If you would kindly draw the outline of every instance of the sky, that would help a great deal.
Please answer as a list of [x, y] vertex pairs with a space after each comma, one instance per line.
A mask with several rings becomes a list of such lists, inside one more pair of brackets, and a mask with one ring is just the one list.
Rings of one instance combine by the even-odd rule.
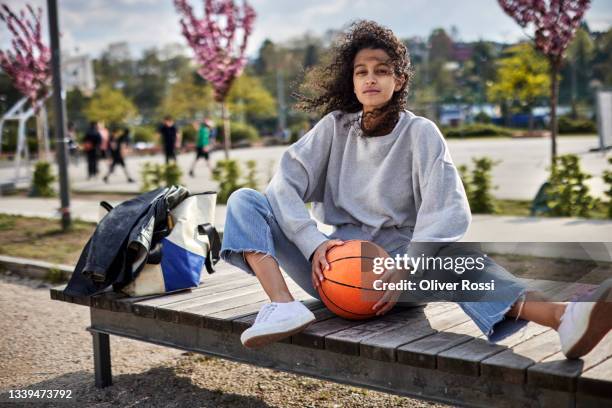
[[[275, 42], [282, 42], [309, 32], [319, 36], [329, 29], [340, 29], [355, 19], [370, 19], [389, 27], [401, 38], [416, 36], [427, 37], [434, 28], [442, 27], [449, 31], [455, 25], [460, 40], [471, 41], [482, 39], [504, 42], [513, 42], [526, 38], [522, 29], [508, 16], [503, 13], [496, 0], [310, 0], [302, 1], [280, 0], [249, 0], [257, 13], [254, 30], [248, 44], [249, 57], [255, 56], [263, 40], [268, 38]], [[171, 0], [58, 0], [62, 48], [72, 53], [87, 54], [96, 58], [110, 43], [128, 41], [132, 55], [137, 56], [145, 49], [170, 43], [186, 44], [180, 32], [179, 19]], [[585, 18], [591, 29], [604, 31], [612, 26], [612, 0], [593, 0]], [[6, 48], [8, 44], [8, 31], [0, 23], [0, 47]], [[26, 3], [22, 0], [0, 0], [15, 9]], [[203, 0], [189, 0], [196, 11], [202, 10]], [[45, 8], [46, 2], [42, 0], [30, 0], [30, 4]]]

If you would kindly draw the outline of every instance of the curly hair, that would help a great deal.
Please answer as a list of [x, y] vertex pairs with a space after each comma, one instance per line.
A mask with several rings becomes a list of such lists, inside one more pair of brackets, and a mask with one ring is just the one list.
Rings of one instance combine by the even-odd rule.
[[[356, 54], [363, 49], [380, 49], [386, 52], [390, 57], [389, 64], [393, 69], [393, 73], [396, 78], [404, 78], [402, 88], [395, 92], [390, 100], [386, 105], [363, 116], [360, 126], [363, 133], [367, 136], [373, 136], [389, 133], [394, 127], [399, 117], [399, 112], [405, 109], [408, 91], [408, 85], [412, 76], [412, 68], [406, 47], [394, 34], [391, 30], [372, 21], [362, 20], [352, 23], [347, 29], [336, 41], [327, 55], [329, 63], [312, 69], [307, 73], [305, 82], [300, 88], [301, 93], [293, 94], [298, 100], [297, 108], [307, 111], [320, 113], [324, 115], [336, 110], [346, 113], [356, 113], [364, 108], [354, 93], [353, 76], [353, 65]], [[305, 96], [309, 94], [314, 96]]]

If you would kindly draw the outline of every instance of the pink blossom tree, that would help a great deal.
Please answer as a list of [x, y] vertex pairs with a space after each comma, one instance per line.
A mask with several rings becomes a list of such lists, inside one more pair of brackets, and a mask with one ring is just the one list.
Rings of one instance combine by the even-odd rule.
[[0, 9], [0, 19], [7, 27], [12, 37], [10, 49], [0, 50], [0, 67], [11, 79], [13, 84], [18, 91], [28, 98], [37, 114], [37, 133], [39, 157], [43, 155], [43, 137], [41, 108], [49, 92], [51, 74], [50, 63], [50, 49], [43, 43], [41, 26], [42, 8], [35, 10], [29, 4], [17, 13], [10, 9], [7, 4], [1, 4]]
[[229, 157], [230, 138], [229, 113], [225, 100], [234, 79], [239, 76], [247, 61], [245, 56], [248, 40], [251, 33], [256, 14], [254, 10], [245, 0], [240, 8], [233, 0], [204, 0], [204, 14], [202, 18], [197, 18], [192, 7], [187, 0], [174, 0], [175, 7], [181, 16], [180, 22], [183, 35], [194, 52], [199, 66], [198, 73], [211, 84], [214, 90], [215, 100], [221, 103], [224, 128], [224, 136], [225, 158]]
[[554, 163], [557, 152], [556, 142], [557, 130], [557, 118], [556, 113], [558, 94], [558, 78], [566, 49], [573, 38], [584, 14], [590, 5], [590, 0], [497, 0], [506, 14], [512, 17], [521, 27], [525, 28], [532, 25], [534, 30], [534, 36], [533, 40], [536, 48], [549, 60], [551, 81], [550, 100], [550, 121], [552, 148], [552, 162]]

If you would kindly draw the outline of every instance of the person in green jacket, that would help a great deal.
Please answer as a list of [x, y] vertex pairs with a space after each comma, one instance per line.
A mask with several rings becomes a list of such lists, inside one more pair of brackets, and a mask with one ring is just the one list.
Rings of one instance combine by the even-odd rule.
[[197, 137], [196, 148], [196, 156], [191, 166], [189, 174], [191, 177], [195, 177], [195, 172], [194, 174], [195, 167], [199, 159], [203, 157], [207, 164], [208, 169], [212, 172], [212, 168], [210, 163], [209, 156], [210, 134], [212, 126], [212, 122], [208, 119], [201, 122], [197, 121], [194, 122], [194, 127], [198, 133]]

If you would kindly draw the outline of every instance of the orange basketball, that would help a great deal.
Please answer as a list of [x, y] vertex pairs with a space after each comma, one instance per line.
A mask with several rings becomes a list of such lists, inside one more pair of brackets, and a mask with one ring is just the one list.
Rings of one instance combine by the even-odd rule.
[[327, 258], [329, 265], [329, 269], [323, 271], [324, 279], [318, 289], [321, 299], [328, 309], [341, 317], [355, 320], [371, 318], [377, 313], [371, 308], [385, 292], [373, 289], [374, 280], [380, 279], [380, 275], [373, 272], [373, 259], [377, 257], [389, 257], [385, 250], [372, 242], [359, 240], [348, 240], [342, 245], [331, 248], [327, 253]]

